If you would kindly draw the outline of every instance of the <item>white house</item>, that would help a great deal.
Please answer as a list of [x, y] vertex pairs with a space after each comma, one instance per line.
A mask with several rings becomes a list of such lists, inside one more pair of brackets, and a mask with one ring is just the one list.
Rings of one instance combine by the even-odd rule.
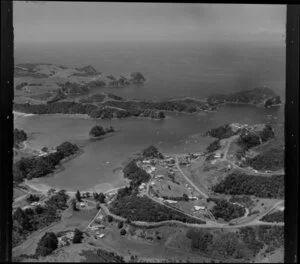
[[170, 200], [164, 200], [167, 202], [172, 204], [176, 204], [177, 202], [178, 201]]
[[106, 234], [102, 234], [98, 235], [99, 238], [103, 238], [105, 235]]
[[201, 210], [205, 210], [205, 207], [203, 206], [194, 206], [194, 209], [197, 211]]
[[214, 158], [221, 158], [221, 153], [215, 153]]

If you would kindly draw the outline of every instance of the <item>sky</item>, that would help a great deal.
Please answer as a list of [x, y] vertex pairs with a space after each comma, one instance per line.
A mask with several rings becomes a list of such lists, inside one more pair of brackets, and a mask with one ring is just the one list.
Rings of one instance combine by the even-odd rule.
[[34, 1], [15, 1], [13, 10], [15, 43], [47, 43], [117, 41], [214, 41], [228, 39], [232, 40], [284, 42], [286, 18], [286, 5], [257, 5], [235, 4], [199, 4], [153, 3], [124, 3], [94, 2], [50, 2], [34, 3]]

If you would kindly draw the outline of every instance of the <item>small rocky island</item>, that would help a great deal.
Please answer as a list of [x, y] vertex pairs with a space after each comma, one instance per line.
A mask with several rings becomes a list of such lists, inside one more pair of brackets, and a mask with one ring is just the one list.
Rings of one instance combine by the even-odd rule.
[[103, 128], [102, 126], [97, 125], [95, 126], [91, 129], [89, 133], [90, 139], [102, 139], [106, 134], [110, 133], [115, 132], [115, 129], [111, 126], [107, 128]]

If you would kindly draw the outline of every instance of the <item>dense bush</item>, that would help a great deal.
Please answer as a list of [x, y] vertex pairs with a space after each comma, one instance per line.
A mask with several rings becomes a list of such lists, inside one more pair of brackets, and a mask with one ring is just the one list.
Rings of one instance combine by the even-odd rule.
[[216, 204], [212, 209], [211, 211], [215, 218], [221, 218], [225, 220], [225, 221], [229, 221], [236, 218], [242, 217], [245, 213], [245, 208], [241, 206], [231, 203], [225, 200], [215, 199], [214, 201]]
[[90, 130], [89, 135], [93, 137], [99, 137], [104, 135], [108, 133], [114, 132], [115, 131], [113, 127], [112, 126], [108, 128], [104, 128], [98, 125], [95, 126]]
[[253, 259], [260, 251], [268, 252], [273, 251], [283, 246], [284, 242], [284, 228], [276, 226], [251, 226], [247, 227], [243, 227], [234, 232], [225, 230], [220, 231], [215, 229], [196, 229], [190, 228], [185, 235], [191, 240], [191, 248], [211, 256], [225, 258], [225, 262], [231, 262], [229, 261], [235, 259], [243, 263]]
[[252, 158], [248, 158], [245, 163], [246, 166], [250, 166], [257, 170], [268, 170], [275, 171], [284, 168], [284, 152], [283, 148], [272, 148], [259, 154]]
[[90, 262], [103, 263], [125, 263], [125, 262], [124, 258], [112, 252], [109, 252], [105, 250], [99, 248], [96, 252], [96, 254], [94, 250], [86, 251], [82, 251], [79, 255], [86, 257], [85, 262], [92, 263]]
[[163, 159], [164, 157], [162, 153], [160, 152], [159, 151], [155, 146], [152, 145], [143, 150], [142, 154], [144, 158], [154, 158]]
[[58, 150], [54, 153], [51, 153], [44, 156], [31, 157], [27, 158], [22, 157], [21, 159], [14, 164], [13, 173], [14, 171], [14, 180], [17, 182], [21, 182], [25, 178], [29, 179], [41, 177], [53, 172], [55, 168], [63, 158], [67, 157], [74, 154], [79, 150], [78, 146], [69, 142], [65, 142], [55, 148]]
[[260, 219], [261, 221], [270, 222], [284, 222], [284, 212], [280, 211], [277, 211], [266, 215], [262, 218]]
[[126, 234], [126, 230], [125, 229], [121, 229], [120, 231], [120, 235], [122, 235], [122, 236]]
[[101, 203], [105, 203], [106, 196], [102, 193], [99, 193], [99, 194], [95, 192], [93, 194], [94, 199], [99, 202]]
[[149, 180], [151, 177], [147, 172], [137, 166], [135, 161], [133, 160], [127, 164], [123, 170], [124, 176], [126, 178], [130, 179], [130, 185], [134, 188], [138, 187], [141, 183], [149, 181]]
[[225, 124], [225, 125], [209, 130], [206, 134], [212, 137], [214, 137], [220, 139], [228, 138], [236, 134], [238, 132], [234, 132], [231, 127], [230, 124]]
[[118, 225], [119, 230], [120, 229], [123, 228], [124, 224], [123, 222], [119, 222]]
[[211, 233], [211, 232], [201, 229], [196, 229], [190, 228], [186, 234], [187, 238], [191, 239], [191, 247], [195, 249], [199, 249], [203, 252], [206, 252], [209, 246], [213, 244], [213, 236]]
[[276, 105], [281, 103], [281, 101], [280, 96], [277, 96], [270, 98], [266, 100], [264, 106], [267, 108], [273, 105]]
[[162, 196], [163, 200], [164, 199], [179, 201], [189, 201], [189, 197], [185, 194], [181, 195], [183, 196], [174, 196], [176, 197], [172, 196]]
[[209, 144], [210, 145], [206, 148], [206, 152], [208, 153], [211, 153], [221, 148], [220, 141], [218, 138], [217, 140], [216, 140]]
[[27, 140], [28, 136], [27, 138], [27, 135], [24, 130], [20, 130], [16, 128], [14, 130], [14, 147], [19, 147], [20, 143], [22, 143], [22, 142]]
[[262, 132], [260, 132], [260, 136], [262, 140], [262, 142], [265, 142], [273, 138], [275, 135], [274, 131], [271, 125], [267, 124], [266, 124]]
[[51, 254], [58, 246], [58, 240], [54, 232], [46, 232], [43, 237], [42, 237], [38, 243], [36, 250], [36, 255], [41, 256], [45, 256]]
[[49, 225], [55, 221], [59, 220], [60, 216], [58, 210], [63, 210], [68, 207], [67, 203], [68, 197], [64, 190], [62, 190], [50, 197], [50, 199], [45, 202], [45, 207], [37, 206], [34, 210], [30, 209], [22, 210], [21, 208], [17, 208], [13, 215], [13, 239], [14, 241], [13, 246], [15, 246], [23, 240], [29, 234], [34, 231], [42, 228]]
[[260, 137], [257, 133], [245, 131], [246, 132], [241, 133], [238, 142], [238, 144], [244, 148], [242, 149], [246, 149], [247, 150], [260, 144], [261, 144]]
[[114, 201], [110, 205], [110, 211], [114, 214], [121, 216], [132, 221], [136, 221], [157, 222], [168, 220], [176, 220], [189, 223], [196, 223], [203, 224], [206, 222], [193, 218], [189, 217], [179, 212], [157, 203], [146, 197], [139, 197], [133, 194], [121, 197]]
[[83, 232], [80, 230], [76, 228], [75, 227], [73, 241], [71, 241], [75, 244], [81, 243], [83, 238]]
[[223, 180], [213, 187], [214, 192], [227, 194], [234, 195], [254, 195], [258, 197], [265, 198], [283, 198], [284, 194], [284, 175], [268, 176], [255, 176], [244, 174], [236, 173], [232, 173]]

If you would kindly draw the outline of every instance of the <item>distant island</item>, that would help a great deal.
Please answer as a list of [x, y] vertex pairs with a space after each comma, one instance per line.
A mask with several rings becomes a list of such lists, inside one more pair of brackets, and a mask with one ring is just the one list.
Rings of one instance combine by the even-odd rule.
[[95, 92], [95, 90], [105, 87], [117, 86], [122, 87], [131, 84], [142, 84], [146, 79], [141, 73], [137, 72], [131, 74], [127, 78], [123, 76], [117, 78], [109, 74], [100, 73], [91, 66], [87, 66], [82, 68], [73, 68], [48, 64], [18, 64], [15, 68], [15, 95], [14, 110], [25, 113], [42, 114], [52, 114], [56, 113], [67, 114], [86, 114], [93, 118], [102, 119], [122, 118], [131, 117], [139, 117], [155, 119], [164, 119], [166, 112], [178, 112], [190, 114], [203, 111], [216, 111], [217, 107], [227, 103], [250, 104], [260, 106], [269, 107], [281, 104], [281, 98], [272, 90], [265, 87], [227, 94], [218, 94], [210, 96], [207, 100], [203, 100], [196, 98], [185, 98], [162, 100], [158, 101], [140, 100], [129, 100], [111, 93]]
[[277, 95], [274, 91], [269, 88], [265, 87], [260, 87], [262, 88], [256, 88], [249, 90], [232, 93], [226, 94], [217, 94], [210, 96], [207, 100], [207, 102], [211, 105], [218, 105], [228, 103], [254, 104], [255, 105], [263, 104], [266, 107], [272, 107], [270, 106], [281, 104], [281, 101], [280, 96]]
[[102, 137], [109, 133], [115, 132], [115, 129], [111, 126], [107, 128], [103, 128], [102, 126], [97, 125], [95, 126], [90, 130], [89, 135], [91, 139], [97, 139], [104, 138]]

